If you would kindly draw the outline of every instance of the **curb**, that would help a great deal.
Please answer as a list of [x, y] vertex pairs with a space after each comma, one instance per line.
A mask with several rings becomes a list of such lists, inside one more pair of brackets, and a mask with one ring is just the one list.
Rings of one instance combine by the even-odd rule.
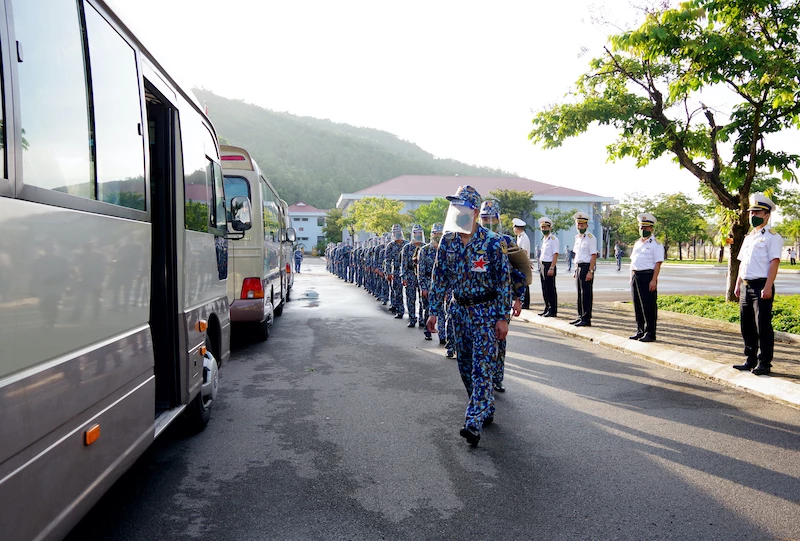
[[654, 343], [643, 343], [587, 327], [574, 327], [565, 321], [560, 321], [554, 318], [543, 318], [525, 309], [519, 319], [537, 326], [557, 331], [568, 336], [589, 341], [608, 348], [634, 355], [649, 361], [727, 386], [732, 387], [800, 410], [800, 385], [786, 380], [740, 372], [727, 365], [723, 365], [700, 357], [672, 350]]

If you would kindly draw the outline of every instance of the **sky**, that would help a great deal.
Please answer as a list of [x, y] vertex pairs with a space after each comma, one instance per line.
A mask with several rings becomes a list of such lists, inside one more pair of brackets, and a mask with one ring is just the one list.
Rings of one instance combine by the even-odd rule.
[[106, 0], [160, 62], [184, 87], [202, 87], [227, 98], [240, 99], [269, 109], [383, 130], [416, 144], [436, 156], [505, 170], [535, 180], [619, 199], [632, 192], [647, 195], [682, 192], [696, 199], [698, 181], [666, 157], [640, 170], [631, 160], [608, 164], [605, 146], [615, 140], [614, 129], [597, 127], [554, 150], [542, 150], [527, 140], [535, 112], [559, 101], [588, 66], [588, 60], [600, 54], [614, 28], [592, 21], [599, 15], [620, 25], [634, 23], [638, 16], [627, 0], [609, 0], [595, 4], [589, 0], [562, 0], [555, 2], [500, 0], [493, 2], [437, 0], [338, 0], [334, 1], [270, 0]]

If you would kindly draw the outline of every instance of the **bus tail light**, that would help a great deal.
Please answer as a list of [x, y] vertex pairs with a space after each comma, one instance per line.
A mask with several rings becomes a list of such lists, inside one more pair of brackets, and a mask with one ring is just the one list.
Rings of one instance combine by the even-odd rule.
[[264, 292], [260, 278], [245, 278], [243, 282], [241, 295], [241, 299], [259, 299], [264, 298]]

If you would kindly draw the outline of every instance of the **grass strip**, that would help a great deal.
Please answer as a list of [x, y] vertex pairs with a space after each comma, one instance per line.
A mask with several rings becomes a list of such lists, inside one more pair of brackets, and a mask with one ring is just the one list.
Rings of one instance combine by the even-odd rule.
[[[659, 308], [670, 311], [735, 323], [739, 322], [739, 304], [726, 302], [723, 296], [683, 295], [659, 295], [658, 300]], [[800, 334], [800, 295], [783, 295], [777, 294], [773, 306], [773, 315], [772, 320], [774, 330], [796, 334]]]

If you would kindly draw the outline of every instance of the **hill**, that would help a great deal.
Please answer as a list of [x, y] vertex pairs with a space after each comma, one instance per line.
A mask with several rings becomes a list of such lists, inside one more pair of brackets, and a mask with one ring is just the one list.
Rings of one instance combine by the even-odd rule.
[[220, 97], [207, 90], [194, 89], [199, 102], [205, 102], [221, 140], [248, 149], [280, 194], [291, 205], [301, 200], [318, 208], [332, 208], [342, 192], [353, 192], [404, 174], [439, 175], [512, 176], [508, 173], [490, 168], [468, 165], [451, 159], [439, 159], [410, 142], [402, 140], [390, 133], [374, 129], [357, 127], [309, 117], [303, 117], [273, 111], [237, 100]]

